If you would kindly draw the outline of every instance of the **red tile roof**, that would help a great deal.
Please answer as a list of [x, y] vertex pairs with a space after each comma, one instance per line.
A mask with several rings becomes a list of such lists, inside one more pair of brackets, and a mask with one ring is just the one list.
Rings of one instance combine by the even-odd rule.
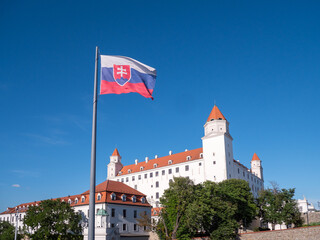
[[[145, 161], [137, 163], [137, 165], [133, 164], [125, 166], [121, 169], [121, 175], [119, 174], [119, 172], [117, 176], [122, 176], [128, 174], [131, 169], [130, 173], [140, 172], [143, 171], [147, 170], [154, 169], [154, 164], [156, 164], [156, 168], [164, 167], [169, 165], [169, 160], [173, 161], [172, 162], [172, 165], [176, 164], [193, 160], [200, 159], [200, 155], [203, 151], [201, 147], [197, 149], [191, 150], [170, 155], [154, 159], [152, 159], [147, 162]], [[189, 155], [190, 159], [188, 161], [187, 158]], [[141, 166], [144, 169], [140, 170]]]
[[117, 148], [116, 147], [112, 155], [113, 156], [120, 156], [120, 155]]
[[159, 216], [160, 212], [163, 207], [155, 207], [157, 208], [152, 208], [151, 211], [151, 216]]
[[252, 158], [252, 161], [256, 160], [260, 160], [256, 153], [255, 152]]
[[219, 120], [219, 119], [226, 120], [226, 119], [223, 115], [219, 109], [215, 104], [207, 120], [207, 122], [211, 121], [212, 119]]
[[[152, 206], [145, 199], [145, 203], [142, 203], [141, 200], [142, 198], [146, 198], [146, 195], [132, 188], [121, 182], [114, 181], [110, 180], [107, 180], [96, 186], [95, 199], [96, 203], [110, 203], [119, 204], [134, 205], [150, 207]], [[62, 201], [69, 202], [69, 198], [71, 201], [71, 206], [89, 205], [89, 196], [90, 192], [89, 190], [81, 194], [58, 198]], [[29, 207], [33, 205], [34, 206], [42, 201], [34, 201], [36, 202], [25, 203], [18, 205], [13, 208], [9, 208], [5, 211], [0, 214], [8, 214], [16, 212], [15, 208], [19, 208], [19, 212], [24, 212], [28, 210], [28, 206]], [[113, 192], [116, 196], [116, 200], [111, 200], [111, 195]], [[122, 201], [121, 197], [124, 193], [126, 196], [126, 201]], [[98, 193], [101, 195], [101, 199], [97, 200]], [[131, 201], [135, 195], [136, 199], [136, 202]], [[82, 197], [84, 197], [84, 202], [81, 201]], [[79, 200], [75, 203], [76, 198]], [[52, 200], [59, 199], [56, 198]]]

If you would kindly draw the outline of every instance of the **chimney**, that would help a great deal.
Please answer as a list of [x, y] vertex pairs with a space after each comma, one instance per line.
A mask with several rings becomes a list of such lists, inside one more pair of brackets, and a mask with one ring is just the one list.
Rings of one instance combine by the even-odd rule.
[[149, 159], [148, 157], [145, 157], [145, 160], [147, 164]]
[[135, 159], [135, 165], [139, 164], [138, 163], [138, 159]]
[[185, 149], [185, 152], [189, 151], [187, 150], [189, 149]]
[[155, 155], [155, 159], [159, 158], [158, 157], [158, 155]]
[[169, 154], [170, 155], [172, 155], [172, 151], [170, 149]]

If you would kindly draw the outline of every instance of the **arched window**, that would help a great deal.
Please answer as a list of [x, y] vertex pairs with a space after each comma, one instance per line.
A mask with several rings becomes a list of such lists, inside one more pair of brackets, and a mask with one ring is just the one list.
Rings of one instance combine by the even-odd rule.
[[141, 165], [140, 170], [142, 171], [144, 169]]
[[131, 173], [133, 171], [130, 169], [129, 168], [128, 173]]
[[111, 195], [111, 200], [116, 200], [116, 195], [117, 194], [113, 193]]
[[168, 163], [169, 165], [172, 164], [172, 160], [169, 160]]
[[100, 192], [97, 196], [97, 200], [100, 201], [101, 200], [101, 196]]
[[79, 203], [78, 202], [78, 198], [75, 199], [75, 204]]
[[71, 199], [68, 199], [68, 203], [71, 204], [72, 200], [71, 202]]
[[191, 160], [191, 156], [187, 156], [186, 159], [187, 161]]
[[133, 196], [132, 198], [132, 202], [134, 202], [135, 204], [136, 200], [136, 196]]
[[122, 201], [126, 201], [126, 195], [124, 194], [122, 194], [121, 199], [122, 197]]
[[81, 198], [81, 202], [84, 203], [85, 201], [85, 197], [83, 195]]
[[142, 203], [145, 203], [146, 201], [145, 197], [142, 197], [141, 200]]
[[200, 153], [200, 158], [203, 158], [203, 153]]
[[158, 165], [159, 164], [154, 164], [153, 166], [155, 169]]

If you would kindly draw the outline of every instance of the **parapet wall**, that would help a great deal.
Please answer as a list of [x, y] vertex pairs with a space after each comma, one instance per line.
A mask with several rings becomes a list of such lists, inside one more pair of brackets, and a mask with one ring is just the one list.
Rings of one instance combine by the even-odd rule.
[[291, 240], [295, 239], [304, 240], [319, 240], [320, 238], [320, 226], [314, 226], [310, 227], [305, 227], [297, 228], [282, 230], [269, 231], [259, 232], [247, 233], [241, 234], [239, 239], [242, 240]]

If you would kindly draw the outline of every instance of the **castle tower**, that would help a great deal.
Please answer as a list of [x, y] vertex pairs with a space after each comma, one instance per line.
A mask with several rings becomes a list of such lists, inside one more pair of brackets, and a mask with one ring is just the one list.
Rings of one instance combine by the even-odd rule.
[[121, 157], [116, 147], [113, 153], [110, 157], [110, 163], [108, 165], [107, 179], [111, 179], [115, 178], [118, 173], [123, 167], [123, 166], [121, 162]]
[[233, 139], [229, 132], [229, 123], [216, 105], [215, 105], [212, 110], [204, 126], [204, 130], [205, 134], [202, 139], [203, 145], [203, 151], [205, 175], [205, 180], [209, 180], [218, 182], [222, 181], [226, 179], [232, 178], [233, 154], [233, 150], [232, 143]]
[[263, 179], [263, 169], [261, 163], [261, 161], [255, 152], [254, 154], [251, 161], [251, 169], [252, 173], [259, 177], [262, 181]]

